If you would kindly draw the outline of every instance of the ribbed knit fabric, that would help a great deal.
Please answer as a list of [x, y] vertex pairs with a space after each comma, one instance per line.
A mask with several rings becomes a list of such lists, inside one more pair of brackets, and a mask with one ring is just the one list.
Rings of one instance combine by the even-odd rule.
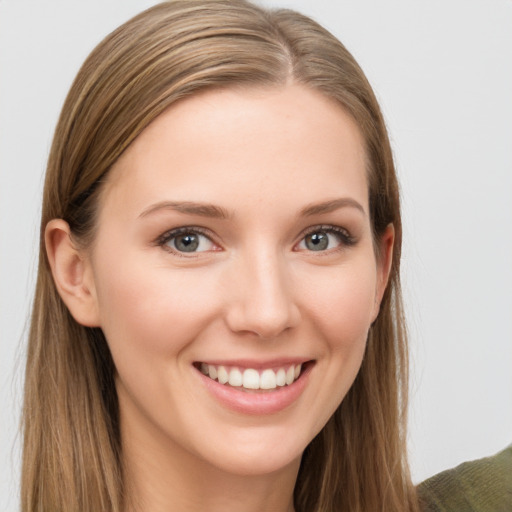
[[418, 486], [418, 491], [423, 512], [512, 512], [512, 445], [494, 456], [464, 463], [453, 469], [445, 471], [430, 478]]

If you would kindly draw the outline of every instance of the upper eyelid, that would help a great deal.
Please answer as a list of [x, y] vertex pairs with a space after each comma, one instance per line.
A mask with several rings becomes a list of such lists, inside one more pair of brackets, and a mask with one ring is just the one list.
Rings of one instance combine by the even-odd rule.
[[213, 233], [209, 229], [198, 226], [182, 226], [170, 229], [159, 235], [155, 241], [158, 244], [162, 244], [166, 242], [174, 237], [184, 233], [193, 233], [198, 234], [204, 236], [208, 238], [214, 243], [218, 244]]
[[329, 233], [333, 233], [340, 238], [340, 245], [339, 247], [324, 251], [318, 251], [318, 255], [331, 253], [332, 250], [336, 250], [353, 246], [358, 243], [358, 238], [352, 235], [348, 229], [338, 225], [320, 224], [315, 226], [311, 226], [302, 231], [297, 240], [293, 246], [293, 250], [296, 251], [298, 246], [301, 244], [308, 235], [321, 231]]
[[301, 239], [309, 234], [314, 233], [318, 231], [329, 231], [337, 233], [341, 233], [345, 235], [350, 238], [354, 238], [353, 237], [349, 230], [341, 226], [326, 224], [318, 224], [320, 225], [311, 226], [305, 229], [299, 234], [298, 238], [299, 242]]
[[[193, 260], [218, 250], [222, 251], [223, 247], [217, 242], [209, 229], [204, 228], [197, 226], [181, 226], [167, 230], [154, 240], [153, 245], [177, 257], [189, 260]], [[219, 248], [214, 250], [187, 252], [180, 251], [167, 244], [174, 238], [182, 234], [187, 234], [187, 233], [200, 235], [206, 238], [215, 246]]]

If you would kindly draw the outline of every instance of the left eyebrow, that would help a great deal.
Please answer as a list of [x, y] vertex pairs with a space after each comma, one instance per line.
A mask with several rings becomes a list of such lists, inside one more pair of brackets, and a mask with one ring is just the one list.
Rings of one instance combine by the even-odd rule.
[[310, 216], [322, 214], [330, 213], [341, 208], [349, 207], [354, 208], [361, 212], [366, 217], [366, 213], [363, 207], [359, 202], [354, 199], [350, 198], [340, 198], [318, 203], [312, 204], [305, 207], [300, 211], [300, 216]]
[[209, 203], [200, 203], [188, 201], [161, 201], [146, 208], [139, 216], [139, 218], [145, 217], [155, 212], [163, 210], [171, 210], [186, 214], [215, 218], [224, 219], [231, 217], [230, 213], [223, 208]]

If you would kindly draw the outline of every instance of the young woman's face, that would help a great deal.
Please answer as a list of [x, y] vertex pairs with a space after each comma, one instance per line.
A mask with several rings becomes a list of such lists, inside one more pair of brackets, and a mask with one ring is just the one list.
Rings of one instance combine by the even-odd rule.
[[240, 474], [263, 474], [296, 465], [306, 446], [322, 428], [346, 394], [360, 368], [368, 330], [377, 313], [386, 278], [393, 238], [392, 229], [383, 237], [383, 260], [376, 261], [369, 216], [368, 193], [362, 138], [354, 121], [335, 103], [303, 87], [295, 85], [272, 89], [210, 91], [180, 102], [161, 115], [138, 137], [112, 169], [101, 198], [97, 236], [90, 252], [90, 266], [98, 316], [116, 364], [123, 444], [141, 446], [155, 457], [170, 455], [177, 461], [188, 460]]

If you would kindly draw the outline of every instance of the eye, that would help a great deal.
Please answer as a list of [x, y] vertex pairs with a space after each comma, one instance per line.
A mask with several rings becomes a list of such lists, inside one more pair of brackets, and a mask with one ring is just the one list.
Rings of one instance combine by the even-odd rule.
[[342, 246], [350, 246], [355, 244], [355, 240], [351, 236], [345, 229], [334, 226], [322, 226], [311, 229], [302, 239], [297, 246], [297, 250], [302, 250], [320, 252], [338, 248]]
[[180, 253], [194, 253], [218, 250], [218, 246], [206, 235], [197, 228], [179, 228], [168, 232], [161, 236], [158, 241], [158, 244], [168, 250]]

